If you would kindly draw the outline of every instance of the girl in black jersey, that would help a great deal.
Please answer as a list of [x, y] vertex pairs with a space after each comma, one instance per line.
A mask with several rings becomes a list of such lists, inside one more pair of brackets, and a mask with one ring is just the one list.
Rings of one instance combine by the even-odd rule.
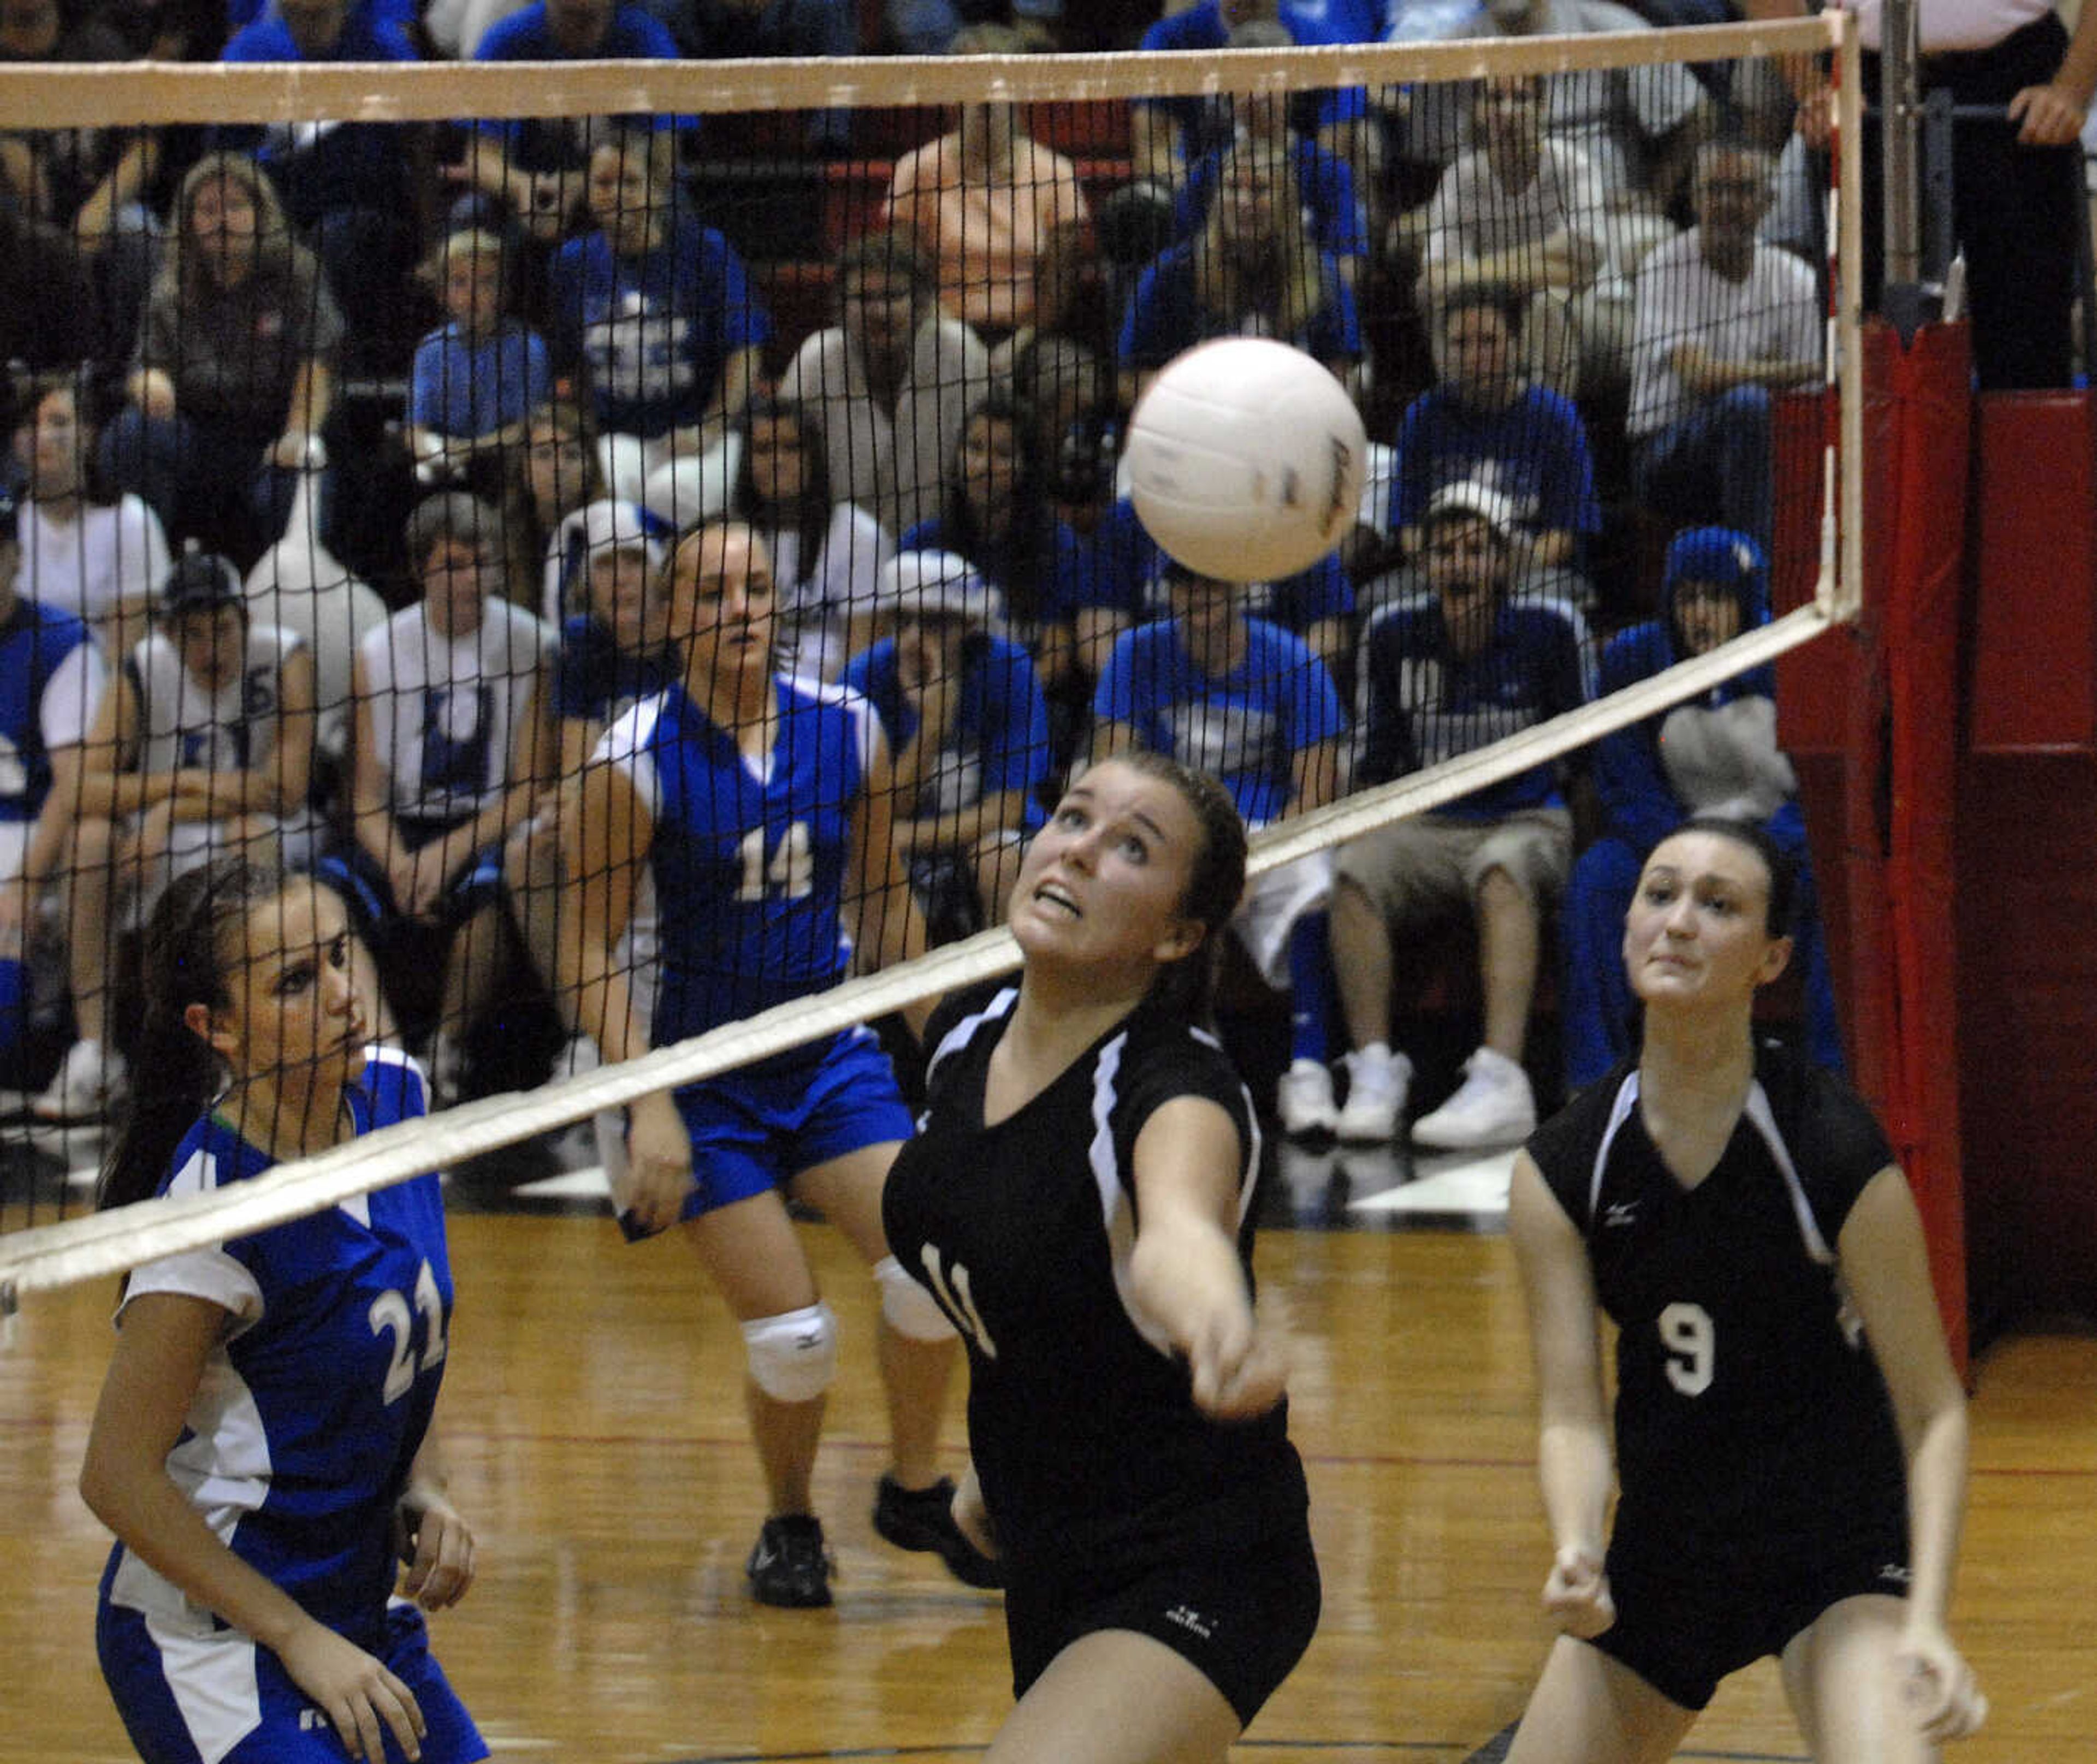
[[[1837, 1079], [1752, 1035], [1753, 996], [1788, 960], [1789, 871], [1760, 829], [1699, 818], [1654, 847], [1626, 917], [1622, 955], [1645, 1015], [1642, 1048], [1534, 1136], [1514, 1171], [1509, 1223], [1525, 1280], [1541, 1408], [1540, 1477], [1556, 1552], [1543, 1603], [1561, 1630], [1513, 1746], [1508, 1764], [1658, 1764], [1668, 1759], [1723, 1676], [1767, 1653], [1780, 1657], [1785, 1691], [1814, 1757], [1823, 1764], [1920, 1764], [1981, 1724], [1987, 1705], [1945, 1626], [1966, 1482], [1966, 1409], [1934, 1303], [1920, 1219], [1901, 1171], [1866, 1106]], [[1614, 1448], [1621, 1496], [1605, 1555], [1602, 1540], [1613, 1468], [1596, 1314], [1599, 1306], [1618, 1327]]]
[[956, 1497], [956, 1518], [978, 1543], [1002, 1555], [1017, 1706], [989, 1749], [992, 1762], [1219, 1760], [1308, 1645], [1320, 1597], [1301, 1464], [1286, 1436], [1283, 1368], [1251, 1302], [1250, 1207], [1259, 1140], [1245, 1089], [1213, 1038], [1193, 1025], [1205, 1001], [1209, 937], [1227, 923], [1244, 887], [1245, 832], [1222, 786], [1155, 754], [1130, 752], [1085, 772], [1027, 849], [1007, 921], [1025, 956], [1017, 985], [941, 1008], [929, 1031], [928, 1109], [890, 1174], [883, 1211], [891, 1248], [958, 1326], [970, 1354], [970, 1435], [975, 1469]]

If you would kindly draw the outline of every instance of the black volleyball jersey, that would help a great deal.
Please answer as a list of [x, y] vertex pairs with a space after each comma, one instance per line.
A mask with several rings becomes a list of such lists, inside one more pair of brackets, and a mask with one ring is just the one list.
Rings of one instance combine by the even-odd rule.
[[1894, 1160], [1885, 1136], [1865, 1105], [1839, 1081], [1773, 1043], [1759, 1047], [1748, 1105], [1715, 1168], [1687, 1191], [1667, 1168], [1642, 1123], [1635, 1066], [1622, 1066], [1534, 1134], [1526, 1148], [1560, 1206], [1586, 1240], [1600, 1304], [1619, 1328], [1615, 1427], [1621, 1495], [1615, 1535], [1679, 1551], [1713, 1550], [1743, 1562], [1795, 1548], [1801, 1537], [1838, 1534], [1862, 1512], [1896, 1518], [1904, 1507], [1905, 1466], [1884, 1381], [1845, 1295], [1835, 1250], [1850, 1208], [1870, 1179]]
[[1250, 1282], [1251, 1204], [1259, 1139], [1244, 1086], [1214, 1039], [1144, 1008], [1124, 1019], [1026, 1105], [993, 1127], [983, 1124], [987, 1064], [1018, 996], [1010, 987], [939, 1011], [928, 1031], [927, 1109], [888, 1176], [882, 1210], [891, 1252], [928, 1289], [961, 1333], [970, 1358], [970, 1434], [974, 1463], [1003, 1552], [1016, 1566], [1076, 1549], [1146, 1552], [1193, 1530], [1217, 1541], [1263, 1535], [1277, 1512], [1300, 1517], [1306, 1497], [1300, 1465], [1285, 1437], [1285, 1404], [1254, 1422], [1220, 1425], [1194, 1407], [1185, 1363], [1132, 1314], [1126, 1285], [1136, 1226], [1132, 1148], [1148, 1117], [1167, 1101], [1189, 1095], [1216, 1101], [1233, 1119], [1245, 1155], [1239, 1178], [1239, 1254]]

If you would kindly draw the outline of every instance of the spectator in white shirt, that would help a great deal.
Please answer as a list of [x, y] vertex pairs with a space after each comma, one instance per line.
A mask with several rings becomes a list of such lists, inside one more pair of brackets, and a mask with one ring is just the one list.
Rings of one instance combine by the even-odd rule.
[[169, 549], [159, 519], [142, 498], [129, 493], [109, 504], [90, 499], [87, 479], [96, 440], [86, 386], [76, 374], [52, 374], [33, 379], [19, 405], [24, 421], [15, 440], [28, 487], [20, 510], [21, 593], [42, 605], [71, 613], [87, 624], [109, 658], [128, 653], [129, 641], [143, 634], [143, 620], [154, 589], [169, 567]]
[[1633, 445], [1633, 484], [1640, 501], [1679, 523], [1723, 524], [1749, 533], [1767, 552], [1773, 525], [1771, 435], [1773, 394], [1819, 374], [1822, 326], [1815, 275], [1798, 257], [1757, 240], [1757, 230], [1771, 201], [1773, 160], [1766, 151], [1736, 144], [1712, 143], [1698, 153], [1694, 185], [1699, 225], [1647, 256], [1635, 283], [1631, 395], [1626, 429]]

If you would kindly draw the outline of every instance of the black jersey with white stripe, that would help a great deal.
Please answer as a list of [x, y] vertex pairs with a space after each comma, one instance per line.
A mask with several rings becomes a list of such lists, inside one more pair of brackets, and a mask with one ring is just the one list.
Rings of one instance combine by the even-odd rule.
[[1666, 1166], [1643, 1124], [1635, 1066], [1622, 1066], [1534, 1134], [1527, 1148], [1559, 1205], [1586, 1240], [1600, 1303], [1618, 1328], [1616, 1437], [1621, 1494], [1616, 1536], [1749, 1556], [1784, 1552], [1805, 1535], [1823, 1537], [1849, 1513], [1899, 1512], [1904, 1496], [1905, 1467], [1883, 1378], [1845, 1293], [1837, 1250], [1842, 1227], [1863, 1187], [1894, 1158], [1868, 1108], [1843, 1083], [1775, 1043], [1762, 1044], [1745, 1111], [1714, 1168], [1687, 1190]]
[[970, 1359], [970, 1434], [975, 1464], [1003, 1551], [1016, 1567], [1078, 1549], [1140, 1552], [1197, 1534], [1240, 1539], [1263, 1534], [1280, 1513], [1300, 1524], [1305, 1495], [1300, 1465], [1285, 1437], [1285, 1407], [1249, 1424], [1219, 1425], [1193, 1406], [1186, 1365], [1132, 1308], [1127, 1268], [1136, 1226], [1133, 1145], [1152, 1113], [1175, 1097], [1197, 1096], [1223, 1106], [1236, 1125], [1243, 1158], [1237, 1175], [1240, 1257], [1250, 1280], [1251, 1204], [1259, 1140], [1245, 1087], [1212, 1037], [1141, 1007], [1104, 1035], [1041, 1092], [995, 1127], [983, 1123], [987, 1068], [1018, 996], [1011, 987], [941, 1009], [928, 1032], [927, 1109], [888, 1176], [883, 1210], [891, 1251], [930, 1291], [962, 1333]]

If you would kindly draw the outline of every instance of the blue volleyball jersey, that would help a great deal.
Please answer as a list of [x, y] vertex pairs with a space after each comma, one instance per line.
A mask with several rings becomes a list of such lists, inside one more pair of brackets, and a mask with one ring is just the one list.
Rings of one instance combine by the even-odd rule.
[[876, 730], [872, 707], [857, 693], [782, 677], [774, 681], [779, 718], [773, 753], [762, 769], [743, 758], [731, 734], [714, 724], [681, 689], [670, 689], [633, 707], [609, 729], [597, 752], [627, 775], [654, 821], [650, 864], [659, 927], [661, 968], [651, 1039], [658, 1047], [830, 987], [845, 976], [851, 948], [841, 920], [855, 808], [865, 790]]
[[[370, 1651], [381, 1647], [397, 1567], [392, 1528], [395, 1508], [428, 1429], [441, 1381], [453, 1301], [440, 1177], [431, 1172], [280, 1226], [144, 1266], [131, 1276], [125, 1301], [163, 1291], [202, 1298], [231, 1313], [226, 1335], [212, 1352], [167, 1471], [228, 1547], [317, 1619]], [[215, 1115], [204, 1116], [182, 1140], [162, 1193], [199, 1193], [260, 1175], [274, 1162]], [[346, 1092], [357, 1134], [427, 1114], [422, 1072], [399, 1050], [373, 1047], [362, 1078]], [[120, 1542], [112, 1552], [104, 1591], [108, 1604], [176, 1624], [221, 1627]]]
[[40, 813], [52, 783], [50, 755], [53, 747], [76, 745], [84, 738], [106, 679], [106, 670], [84, 624], [72, 615], [22, 598], [0, 625], [0, 822], [31, 823]]

